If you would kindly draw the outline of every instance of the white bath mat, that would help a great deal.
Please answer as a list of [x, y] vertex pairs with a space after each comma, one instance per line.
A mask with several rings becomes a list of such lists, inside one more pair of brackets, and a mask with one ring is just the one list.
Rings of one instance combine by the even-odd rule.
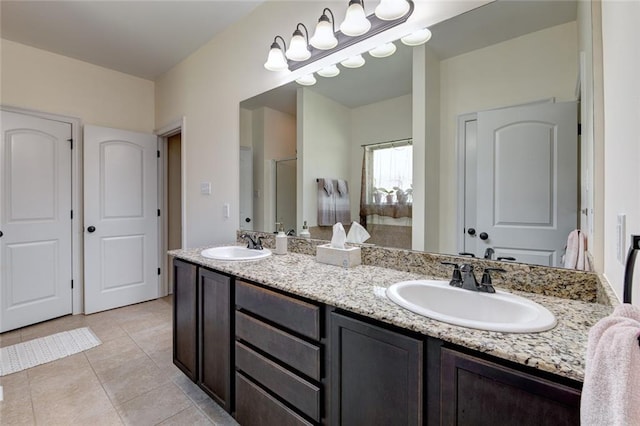
[[0, 349], [0, 376], [3, 376], [69, 356], [83, 351], [99, 345], [102, 343], [88, 327], [84, 327], [68, 331], [62, 332], [6, 347]]

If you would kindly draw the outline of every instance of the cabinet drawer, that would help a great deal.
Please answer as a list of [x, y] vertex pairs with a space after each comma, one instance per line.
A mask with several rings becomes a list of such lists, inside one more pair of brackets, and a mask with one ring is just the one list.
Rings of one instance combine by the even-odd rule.
[[238, 423], [244, 426], [269, 426], [273, 425], [284, 426], [289, 426], [312, 425], [312, 424], [287, 407], [282, 404], [266, 392], [251, 382], [241, 374], [236, 373], [236, 419]]
[[289, 297], [276, 292], [261, 288], [241, 281], [237, 281], [236, 286], [236, 304], [246, 310], [298, 333], [315, 340], [320, 340], [320, 310], [318, 306]]
[[277, 364], [240, 343], [236, 342], [236, 367], [286, 401], [314, 420], [320, 421], [320, 388], [299, 377], [285, 368]]
[[280, 360], [313, 379], [320, 380], [320, 348], [314, 345], [249, 316], [236, 310], [236, 338], [245, 341], [254, 346]]

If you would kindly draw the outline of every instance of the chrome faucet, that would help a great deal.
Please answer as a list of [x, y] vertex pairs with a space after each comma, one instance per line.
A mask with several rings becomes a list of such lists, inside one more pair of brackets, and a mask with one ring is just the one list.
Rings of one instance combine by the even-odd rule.
[[239, 237], [242, 238], [247, 239], [247, 248], [251, 249], [262, 250], [263, 248], [262, 241], [262, 237], [257, 237], [257, 239], [254, 239], [251, 235], [247, 234], [243, 234]]

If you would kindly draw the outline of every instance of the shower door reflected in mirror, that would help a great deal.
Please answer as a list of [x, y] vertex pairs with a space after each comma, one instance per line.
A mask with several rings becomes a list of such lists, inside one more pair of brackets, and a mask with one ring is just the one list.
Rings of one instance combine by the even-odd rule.
[[275, 162], [276, 166], [276, 218], [277, 222], [282, 223], [285, 231], [294, 230], [296, 233], [296, 196], [297, 188], [296, 184], [297, 176], [297, 159], [293, 159], [279, 160]]

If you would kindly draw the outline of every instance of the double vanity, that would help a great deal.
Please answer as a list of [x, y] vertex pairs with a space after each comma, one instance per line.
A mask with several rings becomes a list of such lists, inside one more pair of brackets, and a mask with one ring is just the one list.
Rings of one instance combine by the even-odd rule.
[[[461, 261], [455, 257], [373, 247], [362, 247], [362, 265], [350, 269], [315, 262], [316, 240], [290, 239], [288, 255], [249, 254], [263, 258], [255, 260], [217, 260], [220, 256], [243, 257], [246, 252], [228, 248], [178, 250], [170, 252], [174, 257], [174, 363], [242, 425], [297, 425], [320, 424], [343, 425], [494, 424], [579, 424], [579, 407], [588, 329], [612, 310], [596, 275], [550, 268], [463, 259], [480, 270], [498, 265], [506, 270], [494, 278], [497, 294], [477, 293], [448, 286], [452, 268], [440, 263]], [[483, 331], [481, 322], [504, 323], [503, 313], [509, 322], [526, 324], [517, 332]], [[396, 296], [437, 312], [430, 318], [399, 306]], [[527, 324], [545, 310], [553, 322], [543, 326]], [[452, 325], [449, 318], [432, 319], [439, 313], [472, 321], [465, 326]], [[412, 295], [417, 284], [433, 287], [422, 301]], [[536, 312], [513, 306], [521, 296]], [[484, 299], [489, 306], [489, 317], [478, 317]], [[265, 234], [264, 247], [273, 247], [273, 236]], [[513, 295], [517, 298], [493, 305], [497, 299]], [[437, 296], [442, 303], [428, 303]], [[454, 303], [459, 296], [461, 308]]]

